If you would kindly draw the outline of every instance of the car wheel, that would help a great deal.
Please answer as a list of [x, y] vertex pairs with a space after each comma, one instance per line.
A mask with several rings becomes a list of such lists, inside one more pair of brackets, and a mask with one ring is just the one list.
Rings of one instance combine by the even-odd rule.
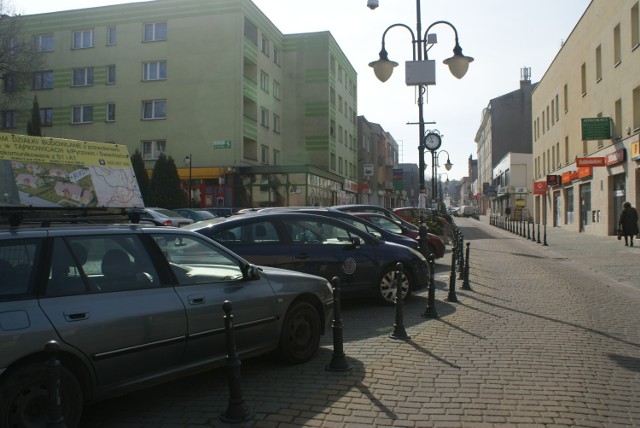
[[[0, 414], [2, 418], [0, 426], [12, 428], [16, 427], [47, 427], [48, 407], [47, 370], [44, 362], [40, 364], [32, 364], [21, 367], [14, 372], [5, 380], [0, 391]], [[82, 390], [75, 376], [68, 370], [61, 366], [60, 371], [61, 403], [62, 414], [67, 427], [74, 427], [78, 426], [82, 412], [83, 402], [83, 395]]]
[[282, 358], [287, 362], [296, 364], [305, 362], [311, 359], [318, 349], [321, 335], [321, 321], [320, 316], [316, 308], [308, 302], [297, 302], [289, 309], [284, 321], [279, 346], [279, 351]]
[[[395, 266], [390, 266], [385, 269], [381, 275], [379, 280], [377, 297], [380, 302], [388, 305], [395, 304], [396, 292], [397, 292], [396, 281], [396, 275]], [[404, 272], [401, 283], [402, 292], [403, 299], [410, 297], [412, 288], [410, 279], [406, 272]]]

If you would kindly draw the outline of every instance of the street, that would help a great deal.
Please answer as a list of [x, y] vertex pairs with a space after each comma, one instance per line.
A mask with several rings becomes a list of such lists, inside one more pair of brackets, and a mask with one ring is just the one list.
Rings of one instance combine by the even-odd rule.
[[321, 350], [311, 362], [297, 366], [285, 366], [268, 357], [242, 362], [242, 387], [245, 404], [256, 413], [252, 420], [232, 425], [220, 421], [219, 416], [227, 408], [229, 395], [225, 369], [218, 369], [85, 407], [82, 427], [185, 427], [230, 426], [263, 427], [326, 426], [458, 427], [463, 426], [578, 426], [601, 427], [640, 426], [640, 247], [625, 247], [613, 237], [564, 236], [560, 231], [548, 231], [548, 247], [493, 226], [485, 219], [455, 218], [470, 246], [470, 290], [461, 290], [462, 280], [456, 281], [458, 303], [447, 303], [451, 255], [450, 251], [436, 264], [436, 320], [422, 317], [427, 301], [426, 288], [405, 302], [403, 316], [409, 340], [390, 339], [389, 334], [394, 330], [395, 308], [378, 305], [370, 300], [346, 300], [342, 302], [344, 349], [351, 371], [332, 372], [325, 369], [332, 357], [332, 331], [324, 335]]

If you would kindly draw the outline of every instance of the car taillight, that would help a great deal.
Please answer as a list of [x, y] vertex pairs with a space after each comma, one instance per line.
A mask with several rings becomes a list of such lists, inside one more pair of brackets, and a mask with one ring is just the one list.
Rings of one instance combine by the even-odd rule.
[[162, 222], [163, 225], [168, 226], [172, 226], [172, 221], [170, 220], [166, 220]]

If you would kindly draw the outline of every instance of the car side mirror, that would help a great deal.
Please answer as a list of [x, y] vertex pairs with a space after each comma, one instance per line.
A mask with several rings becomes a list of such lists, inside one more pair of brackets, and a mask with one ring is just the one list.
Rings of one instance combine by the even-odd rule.
[[360, 238], [358, 237], [351, 237], [350, 240], [351, 246], [356, 249], [361, 247], [362, 243]]
[[248, 280], [252, 280], [259, 279], [259, 269], [256, 265], [250, 264], [246, 264], [244, 267], [245, 274], [245, 278]]

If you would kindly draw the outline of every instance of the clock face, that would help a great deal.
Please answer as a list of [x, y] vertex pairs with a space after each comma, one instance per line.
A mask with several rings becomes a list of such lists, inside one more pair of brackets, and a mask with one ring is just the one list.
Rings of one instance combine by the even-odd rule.
[[425, 137], [425, 145], [427, 149], [432, 150], [436, 150], [440, 147], [441, 143], [441, 138], [438, 134], [434, 133], [428, 133]]

